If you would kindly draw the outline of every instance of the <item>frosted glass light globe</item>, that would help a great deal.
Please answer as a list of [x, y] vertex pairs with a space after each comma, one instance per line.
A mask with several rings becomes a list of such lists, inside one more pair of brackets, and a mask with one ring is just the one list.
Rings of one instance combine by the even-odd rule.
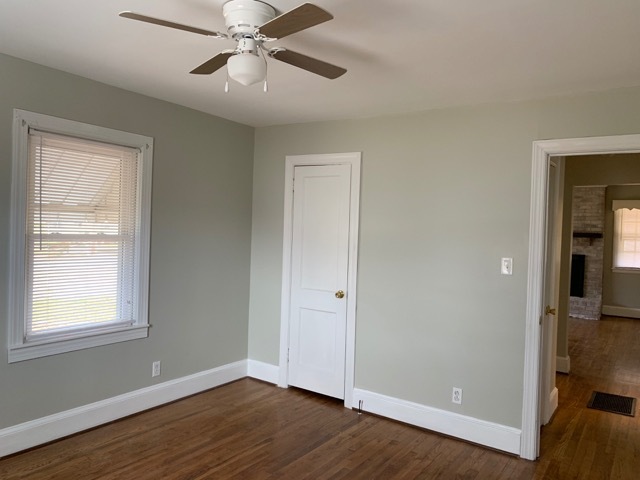
[[227, 65], [229, 77], [245, 86], [256, 84], [264, 80], [266, 75], [266, 67], [264, 59], [255, 54], [247, 52], [234, 55], [227, 60]]

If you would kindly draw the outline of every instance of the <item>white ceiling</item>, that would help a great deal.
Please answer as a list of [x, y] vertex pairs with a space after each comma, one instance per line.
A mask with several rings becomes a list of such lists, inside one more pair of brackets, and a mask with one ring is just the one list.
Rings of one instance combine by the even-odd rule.
[[[224, 94], [225, 69], [208, 76], [189, 75], [189, 71], [225, 48], [232, 48], [235, 43], [119, 18], [118, 12], [128, 10], [211, 30], [226, 31], [220, 10], [225, 0], [6, 0], [0, 2], [0, 52], [254, 126], [258, 126], [373, 116], [461, 105], [535, 98], [640, 85], [640, 0], [310, 0], [333, 14], [335, 19], [274, 43], [349, 69], [346, 75], [331, 81], [277, 61], [269, 62], [269, 93], [264, 95], [261, 84], [246, 88], [232, 83], [230, 93]], [[305, 0], [273, 0], [269, 3], [281, 13], [297, 6]]]

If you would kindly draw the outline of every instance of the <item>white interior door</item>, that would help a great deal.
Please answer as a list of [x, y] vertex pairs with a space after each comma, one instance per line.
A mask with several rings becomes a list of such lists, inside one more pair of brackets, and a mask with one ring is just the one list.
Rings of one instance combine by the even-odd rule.
[[[562, 176], [559, 171], [558, 163], [551, 161], [549, 166], [548, 181], [547, 222], [545, 257], [544, 298], [543, 296], [544, 309], [542, 313], [541, 344], [540, 395], [540, 424], [544, 425], [549, 422], [558, 405], [558, 392], [555, 382], [557, 350], [557, 308], [559, 296], [559, 280], [562, 209]], [[562, 158], [557, 160], [562, 163]]]
[[345, 365], [347, 322], [347, 282], [349, 259], [349, 238], [351, 169], [350, 165], [325, 165], [321, 166], [296, 166], [294, 174], [293, 212], [291, 260], [290, 320], [289, 345], [288, 384], [338, 398], [345, 398]]

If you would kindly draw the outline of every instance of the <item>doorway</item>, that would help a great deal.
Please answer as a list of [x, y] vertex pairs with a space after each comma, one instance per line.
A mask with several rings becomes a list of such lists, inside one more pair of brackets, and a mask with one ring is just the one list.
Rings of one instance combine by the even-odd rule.
[[541, 323], [544, 311], [545, 243], [547, 235], [546, 220], [547, 222], [548, 180], [550, 159], [554, 156], [568, 156], [640, 152], [640, 135], [623, 135], [619, 136], [551, 140], [534, 142], [533, 149], [528, 274], [528, 286], [525, 339], [525, 360], [521, 449], [520, 456], [526, 459], [535, 460], [539, 454], [540, 438], [540, 408], [541, 376], [550, 372], [542, 372], [541, 354], [543, 343]]
[[361, 153], [287, 156], [285, 168], [285, 197], [282, 282], [279, 387], [295, 386], [342, 399], [346, 407], [352, 408], [354, 382], [357, 261]]

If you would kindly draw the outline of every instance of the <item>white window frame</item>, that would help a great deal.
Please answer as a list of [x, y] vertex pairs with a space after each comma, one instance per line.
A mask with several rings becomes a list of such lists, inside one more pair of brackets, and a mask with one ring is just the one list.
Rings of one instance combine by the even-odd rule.
[[618, 273], [623, 273], [640, 274], [640, 267], [626, 266], [619, 266], [618, 256], [620, 244], [620, 239], [622, 232], [620, 231], [621, 225], [620, 226], [621, 219], [618, 215], [622, 215], [622, 210], [640, 209], [640, 200], [612, 200], [612, 209], [614, 213], [613, 237], [612, 262], [612, 271]]
[[[153, 138], [145, 136], [82, 123], [41, 114], [15, 109], [13, 127], [13, 152], [9, 282], [8, 323], [8, 359], [10, 363], [130, 340], [148, 337], [148, 311], [151, 193]], [[46, 338], [38, 341], [27, 341], [25, 319], [27, 287], [26, 276], [26, 250], [28, 163], [28, 137], [30, 128], [77, 138], [130, 147], [139, 150], [137, 189], [138, 201], [138, 225], [135, 266], [137, 277], [136, 293], [138, 299], [134, 322], [129, 325], [119, 325], [113, 328], [99, 328], [92, 331], [81, 331], [67, 336]]]

